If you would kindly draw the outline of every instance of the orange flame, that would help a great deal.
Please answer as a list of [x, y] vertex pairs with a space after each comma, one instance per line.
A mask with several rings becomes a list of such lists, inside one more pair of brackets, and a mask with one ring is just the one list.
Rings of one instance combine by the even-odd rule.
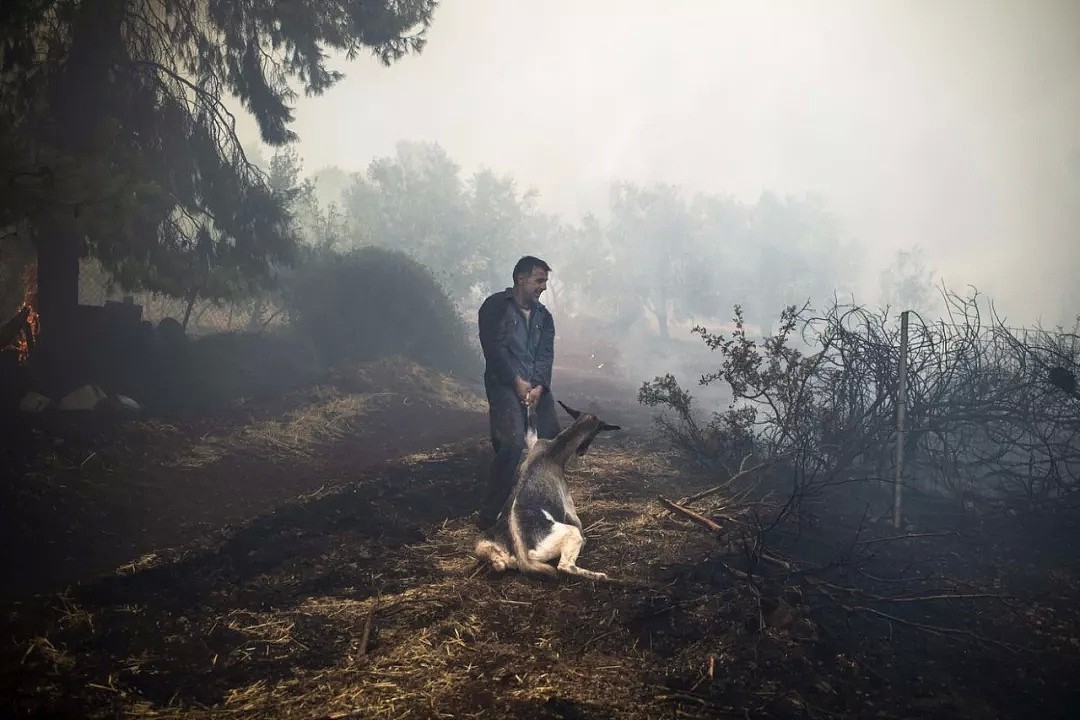
[[19, 363], [25, 362], [28, 358], [34, 343], [39, 333], [39, 315], [36, 308], [37, 282], [37, 269], [36, 264], [32, 263], [27, 265], [22, 274], [22, 279], [24, 290], [23, 300], [19, 307], [19, 313], [25, 308], [29, 310], [26, 320], [26, 325], [14, 346], [17, 350]]

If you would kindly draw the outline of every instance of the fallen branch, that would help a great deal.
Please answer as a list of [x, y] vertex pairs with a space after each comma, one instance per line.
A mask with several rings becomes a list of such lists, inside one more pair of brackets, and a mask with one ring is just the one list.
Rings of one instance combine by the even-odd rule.
[[378, 601], [376, 600], [367, 614], [361, 635], [358, 657], [364, 657], [367, 653], [372, 627], [373, 619], [378, 606]]
[[668, 509], [673, 512], [680, 514], [696, 523], [701, 525], [714, 532], [718, 533], [722, 532], [721, 526], [709, 519], [662, 496], [658, 496], [658, 501]]
[[713, 495], [718, 493], [729, 487], [731, 483], [742, 477], [763, 469], [777, 462], [781, 458], [778, 456], [764, 461], [750, 468], [744, 468], [743, 465], [752, 456], [746, 455], [740, 465], [740, 470], [723, 483], [693, 495], [680, 500], [680, 504], [689, 504]]
[[917, 533], [898, 535], [860, 540], [856, 541], [854, 545], [865, 545], [883, 542], [908, 539], [928, 537], [932, 537], [955, 536], [957, 533], [950, 531], [945, 532], [935, 532]]
[[1006, 642], [989, 638], [969, 630], [927, 624], [904, 619], [875, 609], [863, 606], [848, 606], [841, 603], [841, 607], [850, 612], [865, 612], [879, 617], [888, 621], [903, 625], [942, 637], [964, 637], [986, 645], [995, 646], [1013, 652], [1020, 652], [1022, 648]]

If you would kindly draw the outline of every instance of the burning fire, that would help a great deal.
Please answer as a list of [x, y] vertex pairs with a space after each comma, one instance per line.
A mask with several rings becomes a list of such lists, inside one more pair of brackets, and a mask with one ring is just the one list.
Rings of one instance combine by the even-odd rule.
[[19, 307], [19, 311], [28, 310], [25, 322], [25, 326], [14, 346], [18, 353], [19, 362], [25, 362], [29, 356], [39, 332], [39, 315], [36, 308], [37, 282], [37, 268], [35, 262], [27, 265], [23, 272], [22, 279], [24, 290], [23, 300]]

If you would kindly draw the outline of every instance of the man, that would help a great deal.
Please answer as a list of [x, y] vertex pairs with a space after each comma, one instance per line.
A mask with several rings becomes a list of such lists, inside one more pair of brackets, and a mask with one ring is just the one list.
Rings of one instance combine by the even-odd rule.
[[479, 335], [486, 362], [484, 380], [488, 400], [492, 444], [494, 451], [487, 494], [477, 522], [483, 529], [492, 525], [512, 489], [515, 472], [523, 451], [528, 406], [535, 406], [537, 434], [540, 438], [554, 438], [560, 430], [551, 389], [551, 379], [554, 354], [554, 323], [551, 313], [538, 301], [546, 288], [550, 268], [547, 263], [533, 256], [525, 256], [518, 261], [513, 270], [513, 286], [488, 297], [479, 309]]

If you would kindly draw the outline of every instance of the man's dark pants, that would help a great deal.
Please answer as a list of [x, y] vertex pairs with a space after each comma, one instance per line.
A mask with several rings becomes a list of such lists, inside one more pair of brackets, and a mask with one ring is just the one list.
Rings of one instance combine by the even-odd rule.
[[[525, 407], [511, 387], [486, 383], [492, 444], [494, 456], [491, 466], [487, 493], [480, 512], [478, 523], [481, 527], [490, 527], [508, 498], [513, 487], [516, 469], [525, 446], [524, 440], [527, 420]], [[549, 439], [554, 438], [560, 430], [552, 394], [546, 391], [537, 402], [537, 437]]]

